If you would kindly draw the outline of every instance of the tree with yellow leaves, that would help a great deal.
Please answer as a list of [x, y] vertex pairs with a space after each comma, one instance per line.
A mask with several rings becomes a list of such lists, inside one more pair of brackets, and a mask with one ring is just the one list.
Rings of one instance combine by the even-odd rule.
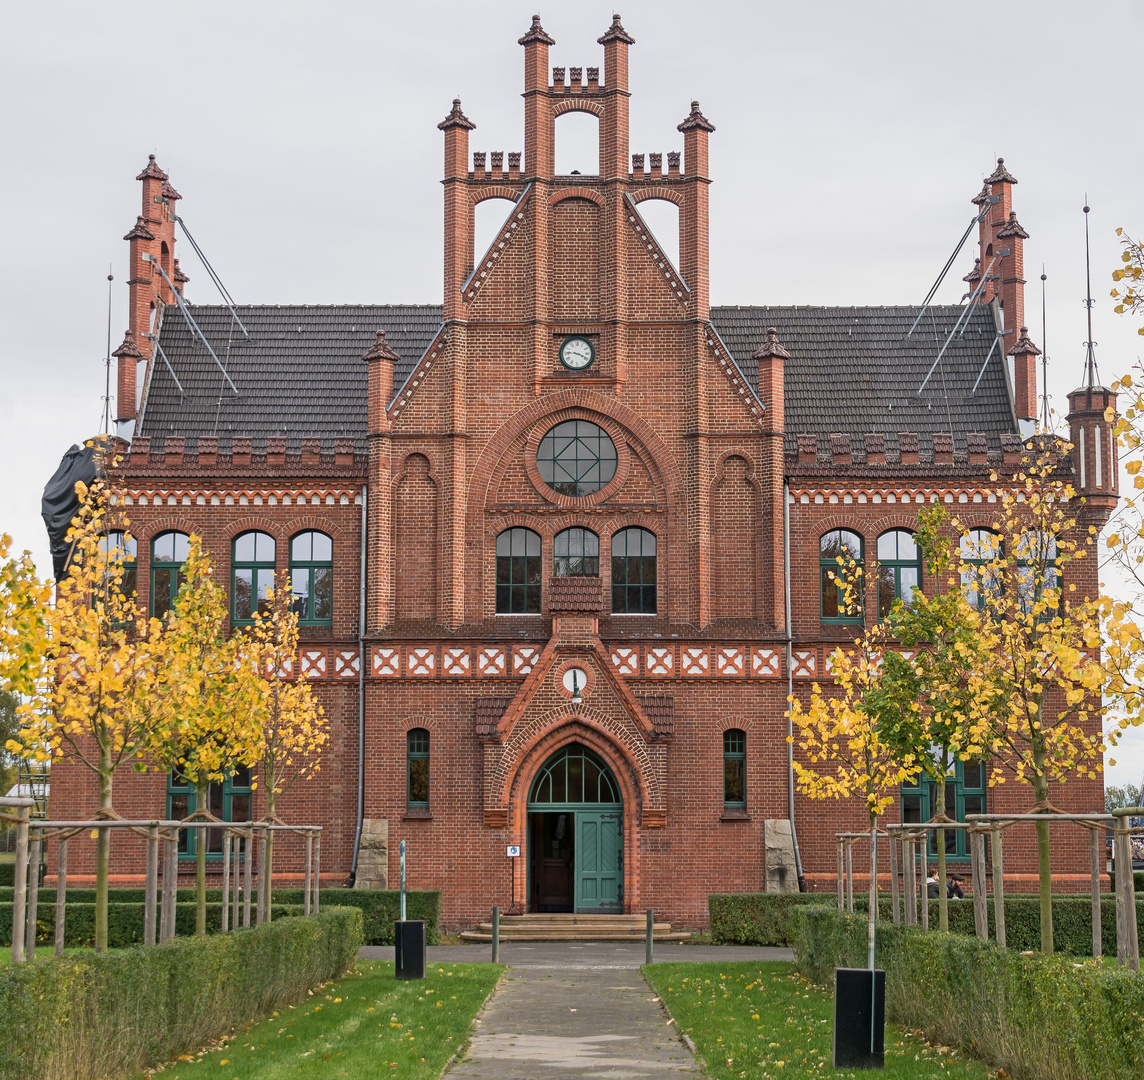
[[[138, 768], [166, 717], [158, 690], [166, 660], [166, 644], [160, 623], [140, 616], [134, 591], [125, 585], [126, 534], [118, 532], [127, 522], [109, 520], [110, 491], [105, 481], [98, 478], [90, 487], [76, 485], [82, 503], [67, 535], [74, 551], [65, 577], [59, 582], [55, 605], [42, 611], [47, 639], [43, 678], [22, 710], [24, 723], [18, 740], [8, 743], [10, 749], [34, 760], [68, 759], [89, 770], [98, 781], [100, 818], [114, 818], [113, 784], [116, 771], [126, 765]], [[95, 949], [106, 950], [110, 830], [100, 830], [97, 837]]]
[[[1082, 529], [1072, 514], [1078, 497], [1059, 467], [1068, 447], [1049, 435], [1029, 442], [1024, 461], [1014, 477], [997, 486], [995, 515], [990, 529], [968, 529], [955, 518], [953, 524], [961, 533], [958, 562], [960, 587], [980, 612], [977, 660], [968, 680], [967, 706], [974, 743], [966, 752], [984, 751], [992, 758], [991, 786], [1011, 778], [1032, 787], [1035, 802], [1030, 812], [1053, 813], [1049, 785], [1065, 783], [1070, 777], [1097, 778], [1104, 746], [1100, 723], [1105, 708], [1101, 695], [1108, 677], [1100, 658], [1100, 598], [1078, 594], [1069, 568], [1088, 555], [1096, 529]], [[1037, 835], [1042, 952], [1053, 952], [1049, 822], [1036, 822]]]
[[[239, 769], [254, 764], [259, 748], [257, 719], [260, 715], [261, 687], [254, 650], [243, 633], [227, 634], [227, 600], [225, 590], [212, 578], [212, 566], [199, 537], [192, 534], [183, 568], [184, 580], [164, 626], [165, 656], [161, 688], [164, 722], [153, 731], [154, 740], [148, 748], [147, 764], [165, 773], [173, 772], [195, 788], [197, 806], [188, 820], [215, 820], [209, 809], [210, 785], [222, 782]], [[196, 933], [206, 933], [206, 856], [209, 830], [196, 829], [195, 836], [197, 901]]]
[[37, 576], [30, 553], [26, 551], [18, 557], [11, 555], [12, 537], [0, 534], [0, 689], [18, 696], [32, 695], [43, 673], [48, 647], [48, 613], [51, 597], [51, 584]]
[[[288, 581], [281, 579], [268, 598], [268, 610], [256, 614], [250, 637], [252, 652], [262, 677], [261, 698], [254, 730], [257, 734], [256, 760], [259, 764], [259, 780], [265, 792], [266, 820], [271, 824], [281, 824], [277, 815], [277, 802], [298, 780], [311, 778], [319, 771], [322, 751], [329, 742], [328, 723], [311, 687], [298, 673], [298, 616], [292, 605], [292, 593]], [[260, 901], [264, 915], [269, 912], [273, 850], [273, 833], [268, 831], [260, 882]]]

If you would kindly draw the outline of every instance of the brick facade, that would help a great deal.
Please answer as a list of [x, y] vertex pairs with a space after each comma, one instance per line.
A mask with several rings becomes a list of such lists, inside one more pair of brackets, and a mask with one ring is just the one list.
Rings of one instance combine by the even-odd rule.
[[[164, 260], [174, 249], [173, 202], [152, 202], [170, 184], [153, 159], [143, 174], [144, 214], [131, 234], [132, 320], [120, 358], [120, 429], [135, 436], [122, 478], [144, 596], [151, 539], [169, 529], [199, 533], [228, 586], [232, 539], [253, 528], [276, 537], [278, 569], [286, 569], [290, 537], [311, 528], [333, 537], [335, 585], [332, 626], [305, 629], [298, 676], [311, 679], [331, 721], [333, 739], [319, 778], [281, 801], [285, 819], [326, 825], [322, 872], [332, 885], [350, 878], [357, 818], [359, 691], [364, 701], [363, 816], [388, 819], [393, 879], [398, 838], [409, 841], [409, 886], [442, 889], [445, 926], [469, 926], [510, 901], [506, 844], [521, 844], [529, 868], [528, 790], [550, 755], [573, 743], [591, 748], [610, 769], [622, 794], [622, 905], [633, 912], [649, 906], [683, 927], [704, 925], [707, 894], [764, 887], [764, 821], [789, 816], [785, 705], [789, 686], [803, 699], [851, 628], [824, 626], [819, 617], [819, 536], [835, 527], [858, 531], [870, 552], [883, 530], [912, 527], [921, 504], [946, 503], [969, 523], [989, 524], [990, 469], [1013, 469], [1020, 455], [1018, 419], [1035, 414], [1034, 350], [1016, 354], [1016, 388], [1004, 401], [1010, 438], [974, 433], [971, 404], [959, 404], [959, 433], [899, 431], [883, 419], [847, 434], [790, 427], [792, 343], [771, 332], [732, 352], [718, 331], [709, 296], [707, 144], [714, 129], [695, 101], [680, 126], [681, 153], [629, 155], [627, 53], [633, 42], [617, 18], [604, 35], [604, 68], [548, 73], [549, 36], [536, 20], [525, 38], [524, 153], [469, 153], [472, 124], [457, 101], [444, 121], [444, 300], [439, 328], [417, 356], [397, 351], [383, 332], [363, 357], [359, 396], [364, 426], [340, 438], [231, 434], [158, 423], [161, 372], [151, 344], [181, 318], [146, 252]], [[556, 493], [539, 475], [536, 452], [545, 433], [564, 420], [587, 420], [605, 430], [616, 448], [616, 476], [600, 490], [580, 497]], [[989, 266], [995, 240], [1016, 249], [980, 304], [1000, 328], [1020, 326], [1022, 230], [1010, 216], [1013, 178], [1000, 166], [985, 188], [1002, 195], [981, 227], [981, 265]], [[656, 534], [656, 614], [611, 614], [612, 538], [631, 525]], [[796, 798], [794, 816], [808, 888], [834, 888], [834, 831], [863, 827], [862, 807]], [[497, 535], [517, 526], [541, 537], [540, 613], [496, 614]], [[600, 176], [555, 176], [552, 139], [556, 117], [572, 109], [600, 120]], [[553, 540], [571, 526], [598, 534], [600, 579], [553, 580]], [[429, 809], [406, 806], [406, 734], [415, 727], [430, 732]], [[667, 199], [680, 209], [680, 266], [666, 258], [637, 211], [646, 198]], [[135, 773], [117, 779], [117, 810], [139, 817], [164, 813], [164, 779]], [[746, 810], [723, 805], [723, 731], [746, 733]], [[53, 813], [74, 818], [95, 808], [87, 778], [61, 765], [53, 777]], [[516, 207], [478, 264], [472, 235], [476, 203], [507, 196]], [[1115, 503], [1114, 451], [1104, 424], [1100, 486], [1089, 464], [1095, 522]], [[1054, 846], [1062, 883], [1087, 881], [1087, 838]], [[1100, 780], [1072, 783], [1052, 794], [1062, 809], [1091, 810], [1103, 805]], [[596, 359], [584, 372], [560, 363], [560, 343], [575, 334], [591, 341]], [[1014, 879], [1036, 873], [1031, 837], [1006, 847]], [[1074, 427], [1101, 428], [1104, 398], [1072, 400]], [[1012, 783], [991, 794], [991, 810], [1021, 810], [1032, 798]], [[139, 357], [149, 365], [137, 434], [134, 379]], [[275, 864], [286, 878], [301, 869], [287, 842]], [[585, 678], [576, 701], [562, 678], [574, 666]], [[363, 528], [367, 539], [363, 621], [360, 591]], [[126, 876], [141, 870], [126, 852], [116, 865]], [[787, 586], [792, 633], [788, 666]]]

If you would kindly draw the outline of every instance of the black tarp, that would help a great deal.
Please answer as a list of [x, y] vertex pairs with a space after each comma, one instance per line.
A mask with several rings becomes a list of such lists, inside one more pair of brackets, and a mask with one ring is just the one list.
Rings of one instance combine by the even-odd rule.
[[81, 482], [90, 486], [97, 476], [96, 454], [104, 451], [97, 444], [81, 446], [73, 445], [65, 454], [57, 470], [45, 487], [42, 499], [42, 514], [50, 540], [55, 579], [59, 582], [66, 574], [70, 546], [67, 540], [68, 529], [81, 504], [75, 490], [76, 483]]

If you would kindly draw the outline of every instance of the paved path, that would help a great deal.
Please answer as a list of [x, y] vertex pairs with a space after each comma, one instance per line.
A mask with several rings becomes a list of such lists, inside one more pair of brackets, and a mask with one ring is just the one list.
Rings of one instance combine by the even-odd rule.
[[[698, 1077], [701, 1070], [639, 970], [645, 958], [644, 943], [509, 943], [502, 946], [501, 959], [509, 969], [479, 1018], [468, 1051], [448, 1072], [448, 1080], [566, 1080]], [[793, 960], [791, 949], [664, 945], [656, 946], [655, 961]], [[430, 947], [428, 963], [487, 961], [490, 949], [478, 946]], [[393, 959], [393, 947], [365, 947], [360, 954], [365, 959]]]

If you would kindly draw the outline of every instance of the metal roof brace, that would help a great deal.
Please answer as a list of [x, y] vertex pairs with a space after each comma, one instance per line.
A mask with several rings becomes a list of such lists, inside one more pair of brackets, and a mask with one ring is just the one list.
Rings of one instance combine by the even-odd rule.
[[156, 335], [152, 334], [145, 334], [144, 336], [153, 342], [160, 357], [165, 364], [181, 395], [185, 392], [183, 387], [177, 377], [170, 362], [160, 344]]
[[1002, 340], [1003, 335], [998, 333], [995, 337], [979, 374], [971, 392], [970, 397], [974, 396], [987, 367], [994, 350], [999, 342]]
[[224, 378], [236, 396], [239, 396], [239, 392], [227, 373], [225, 368], [215, 353], [209, 342], [190, 313], [180, 294], [156, 257], [148, 253], [144, 253], [142, 257], [144, 261], [149, 261], [156, 267], [170, 288], [180, 311], [184, 316], [189, 326], [202, 342], [220, 370]]
[[983, 202], [981, 211], [973, 217], [962, 237], [928, 293], [914, 322], [907, 334], [907, 338], [911, 337], [913, 333], [947, 274], [962, 249], [974, 226], [979, 224], [984, 220], [988, 208], [1000, 202], [1000, 195], [990, 195]]
[[193, 237], [180, 216], [172, 214], [174, 220], [182, 229], [187, 239], [218, 290], [224, 302], [248, 341], [250, 341], [250, 335], [237, 313], [233, 300], [228, 291]]
[[980, 283], [974, 291], [942, 347], [938, 355], [917, 392], [920, 396], [939, 363], [952, 340], [969, 314], [974, 309], [977, 300], [986, 283], [993, 278], [991, 273], [994, 265], [998, 259], [1011, 255], [1011, 248], [1002, 248], [992, 257], [988, 266], [982, 275]]

